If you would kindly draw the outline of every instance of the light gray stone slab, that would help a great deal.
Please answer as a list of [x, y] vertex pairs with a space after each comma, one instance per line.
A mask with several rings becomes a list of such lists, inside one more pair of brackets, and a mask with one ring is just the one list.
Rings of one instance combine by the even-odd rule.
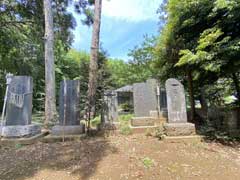
[[168, 122], [171, 123], [186, 123], [187, 121], [186, 103], [185, 98], [184, 88], [183, 86], [178, 80], [174, 79], [168, 79], [166, 82], [167, 101], [168, 113]]
[[54, 135], [74, 135], [81, 134], [85, 133], [85, 126], [82, 124], [78, 125], [66, 126], [61, 126], [57, 125], [52, 128], [51, 134]]
[[158, 110], [157, 91], [157, 81], [154, 79], [150, 79], [143, 83], [135, 83], [133, 86], [134, 107], [134, 113], [136, 117], [146, 117], [150, 116], [150, 111], [154, 111]]
[[32, 124], [30, 125], [24, 125], [8, 126], [3, 126], [1, 129], [1, 136], [4, 137], [9, 138], [13, 138], [26, 137], [33, 136], [37, 134], [39, 134], [41, 133], [41, 129], [39, 125]]
[[195, 125], [191, 123], [165, 123], [164, 125], [164, 129], [167, 136], [185, 136], [194, 135], [196, 134]]

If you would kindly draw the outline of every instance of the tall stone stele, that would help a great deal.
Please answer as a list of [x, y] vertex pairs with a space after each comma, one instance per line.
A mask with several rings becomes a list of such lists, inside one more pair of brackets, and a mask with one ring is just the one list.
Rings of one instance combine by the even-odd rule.
[[83, 124], [80, 124], [80, 106], [79, 108], [80, 102], [80, 81], [78, 80], [66, 80], [62, 81], [60, 86], [59, 105], [59, 124], [53, 127], [52, 130], [52, 134], [55, 135], [71, 135], [80, 134], [84, 133], [85, 129]]
[[33, 82], [32, 77], [26, 76], [12, 76], [10, 80], [10, 81], [7, 94], [7, 98], [6, 119], [4, 122], [2, 127], [1, 136], [6, 137], [15, 137], [32, 136], [37, 134], [41, 132], [41, 129], [39, 125], [31, 124], [32, 116], [32, 100], [33, 86]]
[[183, 85], [177, 80], [171, 78], [166, 81], [166, 87], [167, 99], [168, 117], [168, 121], [164, 126], [167, 135], [170, 136], [178, 136], [191, 135], [195, 134], [195, 125], [187, 122], [187, 118], [186, 103], [184, 89]]

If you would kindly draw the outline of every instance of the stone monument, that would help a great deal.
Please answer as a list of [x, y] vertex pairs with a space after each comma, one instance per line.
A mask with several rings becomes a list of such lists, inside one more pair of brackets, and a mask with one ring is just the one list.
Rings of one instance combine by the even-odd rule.
[[40, 126], [33, 124], [31, 124], [32, 116], [32, 101], [33, 85], [33, 81], [31, 77], [27, 76], [12, 76], [11, 79], [8, 79], [9, 84], [7, 88], [6, 105], [6, 119], [3, 123], [2, 129], [1, 132], [1, 136], [6, 137], [17, 137], [30, 136], [35, 135], [41, 132], [41, 130]]
[[79, 106], [80, 102], [80, 81], [78, 80], [65, 80], [61, 82], [60, 86], [59, 107], [59, 124], [53, 127], [52, 130], [52, 134], [55, 135], [68, 135], [81, 134], [85, 132], [85, 126], [82, 124], [80, 124], [80, 110]]
[[171, 136], [186, 135], [190, 135], [195, 134], [195, 125], [187, 122], [187, 116], [186, 105], [184, 89], [183, 85], [177, 80], [175, 79], [168, 79], [166, 82], [167, 101], [168, 115], [168, 122], [164, 126], [167, 135]]
[[150, 79], [145, 82], [141, 83], [135, 83], [133, 86], [134, 105], [134, 111], [135, 117], [149, 117], [150, 115], [150, 111], [156, 111], [158, 110], [157, 93], [157, 81], [154, 79]]

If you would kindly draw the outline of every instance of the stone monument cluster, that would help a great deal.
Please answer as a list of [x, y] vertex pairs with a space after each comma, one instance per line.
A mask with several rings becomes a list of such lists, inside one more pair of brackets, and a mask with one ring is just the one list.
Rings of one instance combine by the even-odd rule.
[[[178, 80], [174, 79], [168, 79], [163, 87], [156, 79], [150, 79], [145, 82], [140, 83], [136, 83], [129, 87], [127, 91], [132, 93], [134, 109], [134, 116], [131, 120], [130, 126], [133, 131], [140, 132], [147, 129], [156, 128], [161, 124], [162, 124], [165, 130], [166, 134], [170, 136], [185, 135], [190, 135], [195, 134], [195, 128], [194, 124], [187, 122], [187, 115], [185, 95], [184, 88], [182, 84]], [[119, 91], [120, 90], [125, 89], [124, 87], [113, 91], [109, 94], [105, 93], [106, 104], [107, 104], [104, 117], [105, 117], [105, 122], [109, 122], [118, 123], [118, 110], [120, 106]]]
[[[5, 97], [3, 110], [2, 115], [2, 119], [0, 129], [0, 136], [8, 138], [28, 137], [36, 135], [41, 133], [40, 125], [32, 124], [32, 114], [33, 82], [32, 77], [26, 76], [14, 76], [10, 74], [6, 75], [7, 82], [6, 93]], [[65, 80], [61, 82], [59, 104], [59, 123], [52, 128], [52, 135], [71, 134], [79, 134], [84, 133], [84, 125], [80, 124], [80, 111], [79, 107], [80, 95], [80, 82], [77, 80]]]
[[[117, 123], [119, 114], [120, 103], [129, 103], [133, 105], [134, 112], [134, 116], [131, 120], [130, 127], [137, 131], [146, 128], [157, 128], [162, 121], [167, 120], [162, 126], [165, 128], [166, 134], [170, 136], [185, 135], [190, 135], [195, 133], [195, 125], [187, 122], [187, 115], [184, 88], [182, 84], [177, 79], [168, 79], [163, 87], [156, 79], [150, 79], [145, 82], [140, 83], [136, 83], [130, 86], [126, 86], [116, 90], [106, 92], [104, 98], [106, 106], [104, 107], [103, 122], [113, 122]], [[7, 84], [5, 100], [0, 129], [0, 135], [3, 137], [15, 137], [32, 136], [41, 133], [41, 129], [39, 125], [30, 123], [32, 122], [32, 105], [33, 81], [31, 77], [25, 76], [15, 76], [8, 74], [7, 77]], [[59, 123], [52, 128], [52, 135], [71, 135], [84, 133], [85, 129], [84, 125], [80, 123], [80, 110], [79, 106], [80, 100], [80, 82], [77, 80], [63, 80], [60, 85], [59, 108]], [[124, 111], [123, 113], [128, 113]]]

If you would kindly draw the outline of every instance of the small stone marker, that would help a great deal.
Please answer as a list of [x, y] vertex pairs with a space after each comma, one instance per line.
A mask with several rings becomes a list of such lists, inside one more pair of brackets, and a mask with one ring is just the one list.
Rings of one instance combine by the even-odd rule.
[[31, 77], [27, 76], [13, 76], [9, 85], [9, 87], [7, 97], [7, 101], [6, 120], [5, 124], [2, 128], [2, 136], [5, 137], [16, 137], [29, 136], [37, 134], [41, 132], [40, 126], [34, 125], [31, 124], [32, 116], [32, 101], [33, 85], [33, 81]]
[[168, 113], [168, 123], [164, 123], [165, 133], [169, 136], [182, 136], [191, 135], [195, 134], [195, 125], [187, 122], [187, 118], [186, 105], [184, 89], [183, 85], [177, 80], [175, 79], [168, 79], [166, 82], [167, 101]]
[[143, 83], [135, 83], [133, 86], [134, 105], [134, 111], [135, 117], [149, 117], [150, 115], [150, 111], [156, 111], [158, 110], [157, 95], [157, 81], [154, 79], [150, 79]]
[[84, 125], [80, 124], [80, 106], [79, 108], [80, 100], [80, 81], [78, 80], [65, 80], [61, 82], [60, 87], [59, 108], [59, 116], [60, 114], [59, 121], [59, 125], [54, 126], [52, 129], [52, 134], [55, 135], [71, 135], [84, 133]]
[[168, 122], [171, 123], [186, 123], [187, 121], [186, 103], [185, 98], [184, 88], [183, 86], [178, 80], [174, 79], [168, 79], [166, 82], [167, 99], [168, 115]]

